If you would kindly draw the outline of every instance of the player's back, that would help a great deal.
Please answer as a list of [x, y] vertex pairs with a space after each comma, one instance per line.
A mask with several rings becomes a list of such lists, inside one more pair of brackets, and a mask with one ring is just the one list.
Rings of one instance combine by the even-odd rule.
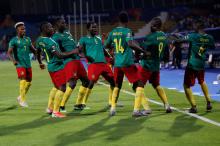
[[129, 48], [128, 43], [129, 40], [133, 40], [132, 35], [132, 33], [130, 29], [129, 28], [121, 27], [117, 27], [111, 31], [110, 34], [110, 38], [114, 47], [115, 59], [115, 65], [113, 66], [120, 67], [124, 67], [129, 66], [133, 64], [134, 64], [134, 60], [133, 53], [131, 48]]
[[161, 31], [156, 31], [146, 36], [145, 42], [143, 44], [144, 49], [149, 52], [150, 52], [151, 55], [150, 56], [146, 58], [141, 61], [142, 66], [143, 66], [149, 70], [154, 71], [158, 71], [159, 69], [161, 58], [163, 58], [166, 47], [168, 47], [167, 39], [165, 33]]
[[207, 34], [193, 33], [191, 34], [189, 34], [187, 38], [190, 44], [189, 51], [188, 62], [188, 66], [196, 70], [200, 70], [204, 69], [206, 57], [206, 52], [213, 47], [214, 47], [214, 40], [212, 36]]
[[37, 49], [41, 49], [45, 54], [46, 59], [48, 64], [48, 70], [52, 72], [62, 69], [64, 67], [63, 60], [64, 59], [60, 59], [55, 55], [52, 53], [55, 51], [60, 51], [58, 44], [52, 39], [48, 37], [44, 37], [40, 36], [37, 40], [36, 43], [36, 47]]

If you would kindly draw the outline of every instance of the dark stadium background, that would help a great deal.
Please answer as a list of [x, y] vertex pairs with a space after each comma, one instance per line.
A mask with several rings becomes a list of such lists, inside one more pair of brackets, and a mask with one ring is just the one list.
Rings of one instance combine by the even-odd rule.
[[[97, 22], [99, 26], [99, 30], [100, 34], [107, 34], [113, 27], [117, 25], [117, 15], [122, 9], [128, 12], [130, 20], [129, 27], [133, 30], [135, 38], [140, 41], [149, 31], [149, 27], [146, 26], [152, 18], [157, 16], [161, 17], [164, 23], [163, 30], [168, 34], [186, 34], [192, 30], [192, 22], [199, 19], [203, 21], [206, 27], [206, 32], [214, 36], [216, 43], [216, 49], [210, 51], [214, 54], [214, 67], [218, 67], [220, 58], [219, 56], [220, 48], [220, 14], [220, 2], [217, 0], [40, 0], [42, 1], [34, 0], [8, 0], [6, 1], [0, 1], [0, 53], [1, 51], [0, 59], [7, 59], [5, 52], [7, 51], [8, 43], [11, 37], [15, 35], [14, 24], [18, 21], [24, 21], [27, 29], [27, 35], [30, 36], [33, 42], [35, 41], [39, 34], [39, 26], [42, 21], [52, 21], [58, 17], [64, 17], [68, 23], [68, 26], [75, 39], [78, 40], [81, 36], [86, 34], [85, 24], [92, 20]], [[184, 53], [188, 51], [183, 49], [183, 58], [185, 56]]]

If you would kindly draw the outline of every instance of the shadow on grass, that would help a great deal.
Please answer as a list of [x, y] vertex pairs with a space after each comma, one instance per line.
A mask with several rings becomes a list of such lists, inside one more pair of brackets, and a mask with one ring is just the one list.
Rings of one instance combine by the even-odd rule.
[[47, 125], [49, 125], [57, 123], [66, 121], [72, 119], [70, 118], [57, 119], [58, 118], [54, 119], [52, 118], [47, 115], [43, 115], [45, 116], [41, 116], [41, 117], [34, 120], [33, 121], [20, 124], [11, 126], [4, 126], [0, 127], [0, 136], [4, 136], [8, 135], [15, 134], [22, 132], [25, 130], [37, 128]]
[[58, 142], [56, 145], [56, 146], [60, 146], [60, 145], [64, 146], [68, 145], [75, 144], [83, 142], [94, 139], [101, 138], [106, 138], [106, 140], [110, 141], [114, 141], [119, 140], [124, 137], [137, 133], [138, 131], [143, 129], [143, 123], [146, 121], [147, 117], [136, 118], [128, 117], [129, 118], [119, 120], [117, 123], [109, 124], [106, 123], [111, 119], [116, 117], [105, 117], [98, 122], [79, 131], [74, 133], [70, 133], [70, 132], [62, 134], [58, 136], [57, 137]]
[[204, 126], [198, 125], [196, 123], [197, 119], [196, 118], [185, 115], [181, 115], [177, 117], [176, 118], [173, 124], [168, 131], [170, 135], [174, 137], [178, 137], [183, 136], [183, 135], [188, 133], [195, 132], [201, 129]]
[[[159, 125], [155, 127], [155, 124], [154, 126], [150, 126], [150, 125], [147, 127], [148, 131], [155, 132], [153, 133], [158, 133], [158, 136], [161, 132], [164, 133], [168, 133], [170, 136], [175, 137], [180, 137], [186, 134], [200, 130], [204, 126], [198, 125], [196, 123], [197, 119], [189, 116], [187, 115], [181, 115], [176, 117], [172, 125], [169, 129], [164, 129], [164, 127], [161, 128], [160, 125]], [[161, 113], [160, 115], [162, 116]], [[156, 115], [155, 117], [157, 117]]]
[[80, 110], [76, 111], [71, 112], [73, 113], [68, 113], [67, 116], [83, 116], [96, 115], [100, 113], [101, 113], [105, 112], [109, 110], [109, 106], [108, 108], [107, 106], [97, 111], [85, 113], [81, 113], [83, 112], [85, 112]]
[[[97, 111], [83, 114], [79, 113], [81, 112], [76, 112], [67, 114], [67, 117], [62, 119], [54, 118], [56, 119], [49, 117], [51, 116], [45, 115], [41, 116], [41, 117], [30, 122], [28, 122], [12, 126], [10, 126], [0, 127], [0, 136], [11, 135], [11, 134], [15, 134], [19, 132], [24, 130], [36, 128], [57, 123], [66, 121], [72, 119], [72, 116], [82, 116], [95, 115], [104, 112], [105, 112], [109, 109], [106, 107], [104, 107], [104, 108]], [[0, 112], [2, 112], [15, 109], [18, 106], [12, 106], [5, 109], [0, 110]]]
[[11, 106], [6, 108], [0, 109], [0, 112], [3, 112], [12, 110], [17, 109], [17, 105], [13, 105]]

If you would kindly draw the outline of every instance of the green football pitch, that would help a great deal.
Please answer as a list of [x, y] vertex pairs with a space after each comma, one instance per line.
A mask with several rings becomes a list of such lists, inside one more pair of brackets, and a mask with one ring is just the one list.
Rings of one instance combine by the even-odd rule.
[[189, 115], [184, 112], [189, 105], [184, 94], [171, 90], [166, 90], [170, 104], [177, 109], [173, 113], [169, 114], [165, 113], [162, 105], [158, 105], [158, 102], [161, 102], [155, 91], [148, 84], [145, 88], [145, 93], [153, 102], [149, 103], [154, 113], [147, 117], [135, 118], [131, 117], [133, 106], [134, 96], [130, 94], [132, 91], [130, 85], [125, 81], [123, 86], [124, 92], [121, 92], [119, 100], [125, 107], [117, 107], [117, 115], [113, 117], [109, 117], [107, 108], [106, 107], [108, 99], [108, 88], [100, 84], [96, 84], [88, 101], [89, 110], [85, 110], [80, 112], [76, 112], [72, 110], [74, 104], [77, 96], [78, 89], [80, 82], [78, 84], [67, 104], [67, 117], [62, 119], [55, 119], [45, 114], [45, 109], [47, 105], [48, 93], [52, 86], [47, 70], [40, 70], [37, 64], [33, 62], [33, 81], [27, 97], [29, 108], [23, 108], [19, 107], [16, 101], [18, 94], [18, 81], [16, 76], [15, 68], [11, 62], [0, 62], [0, 146], [69, 146], [73, 145], [80, 146], [131, 146], [202, 146], [220, 146], [220, 102], [213, 102], [214, 108], [212, 112], [207, 113], [205, 109], [205, 101], [204, 97], [195, 96], [198, 106], [198, 114]]

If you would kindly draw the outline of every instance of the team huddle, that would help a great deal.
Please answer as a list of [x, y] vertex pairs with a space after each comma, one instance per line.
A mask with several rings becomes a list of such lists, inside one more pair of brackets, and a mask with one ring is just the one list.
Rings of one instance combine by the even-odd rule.
[[[42, 56], [44, 56], [47, 62], [47, 68], [54, 86], [50, 91], [46, 112], [54, 117], [59, 118], [65, 117], [65, 106], [75, 87], [78, 80], [82, 81], [79, 89], [77, 98], [74, 106], [74, 110], [83, 110], [86, 106], [89, 97], [95, 84], [101, 75], [109, 84], [109, 97], [108, 102], [110, 109], [110, 116], [116, 115], [116, 107], [124, 76], [125, 76], [132, 85], [132, 88], [135, 93], [134, 108], [132, 115], [134, 117], [147, 116], [152, 113], [148, 100], [144, 92], [144, 88], [147, 82], [151, 84], [163, 102], [166, 113], [171, 113], [172, 111], [165, 92], [160, 85], [160, 62], [164, 60], [169, 60], [169, 45], [167, 35], [161, 31], [162, 23], [161, 19], [156, 17], [151, 20], [151, 33], [147, 35], [144, 41], [140, 44], [134, 40], [132, 31], [127, 27], [128, 21], [128, 16], [126, 12], [120, 12], [119, 17], [119, 25], [110, 32], [106, 38], [98, 34], [97, 30], [97, 26], [95, 22], [89, 22], [87, 25], [88, 35], [81, 37], [78, 43], [76, 43], [66, 26], [65, 20], [62, 18], [57, 19], [53, 25], [48, 22], [43, 22], [40, 27], [41, 34], [36, 41], [33, 47], [30, 38], [25, 36], [25, 26], [23, 22], [19, 22], [15, 24], [17, 36], [11, 39], [9, 44], [8, 55], [10, 59], [16, 67], [18, 78], [20, 79], [19, 88], [19, 95], [17, 99], [20, 106], [24, 107], [28, 107], [26, 100], [26, 95], [31, 85], [32, 76], [31, 63], [29, 55], [30, 51], [34, 53], [42, 70], [46, 68], [42, 61]], [[212, 110], [211, 99], [208, 92], [208, 88], [204, 80], [204, 70], [207, 50], [214, 47], [214, 41], [212, 37], [204, 32], [204, 25], [199, 21], [194, 24], [195, 32], [191, 33], [185, 38], [180, 41], [189, 43], [188, 63], [185, 72], [183, 84], [186, 96], [191, 105], [189, 113], [197, 113], [196, 103], [191, 88], [195, 83], [195, 79], [197, 78], [206, 99], [207, 104], [206, 111]], [[86, 58], [88, 62], [88, 69], [87, 72], [79, 58]], [[138, 64], [135, 60], [135, 56], [138, 56]]]

